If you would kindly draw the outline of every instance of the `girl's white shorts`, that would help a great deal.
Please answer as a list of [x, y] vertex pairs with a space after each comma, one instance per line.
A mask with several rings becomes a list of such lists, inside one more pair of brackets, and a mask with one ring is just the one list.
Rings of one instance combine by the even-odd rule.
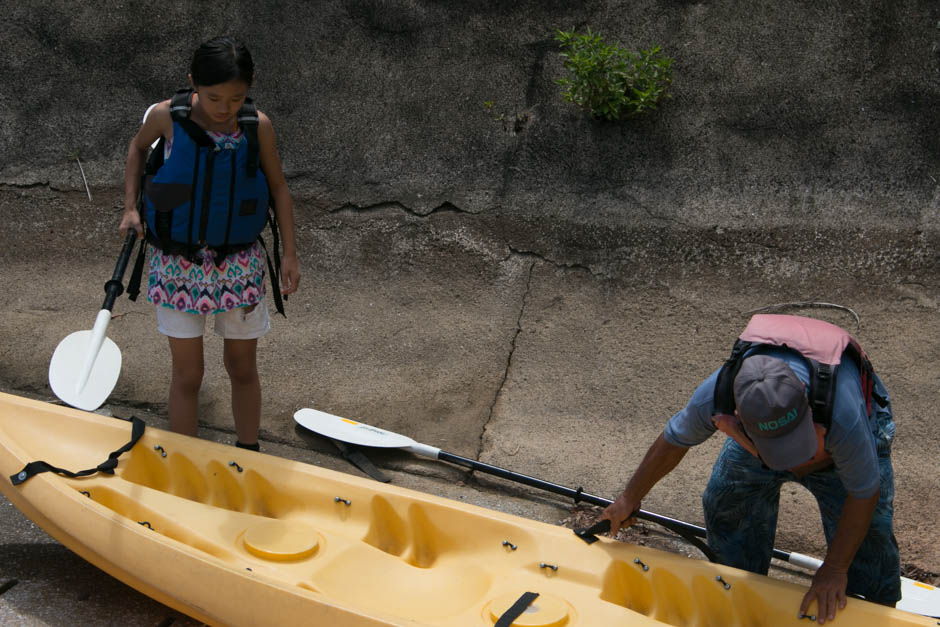
[[[263, 299], [253, 307], [240, 307], [223, 313], [209, 314], [214, 316], [214, 329], [216, 334], [226, 339], [247, 340], [260, 338], [270, 330], [270, 317], [266, 303]], [[157, 306], [157, 319], [159, 332], [169, 337], [180, 339], [196, 338], [204, 335], [207, 315], [180, 312], [168, 307]]]

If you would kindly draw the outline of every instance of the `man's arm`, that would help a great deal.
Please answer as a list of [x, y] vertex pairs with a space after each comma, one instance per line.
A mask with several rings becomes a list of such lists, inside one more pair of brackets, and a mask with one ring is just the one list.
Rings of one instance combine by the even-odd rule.
[[672, 471], [684, 457], [688, 449], [668, 443], [664, 437], [664, 433], [660, 435], [648, 450], [642, 461], [627, 484], [623, 492], [614, 503], [603, 511], [601, 519], [611, 520], [611, 535], [615, 535], [621, 527], [632, 525], [635, 521], [631, 514], [640, 509], [641, 501], [657, 482]]
[[809, 590], [804, 597], [800, 609], [800, 614], [805, 614], [812, 600], [817, 600], [817, 624], [824, 624], [826, 620], [833, 620], [838, 609], [844, 609], [846, 601], [847, 572], [859, 547], [867, 534], [880, 496], [880, 490], [870, 497], [862, 498], [847, 496], [838, 522], [837, 529], [823, 564], [816, 572]]

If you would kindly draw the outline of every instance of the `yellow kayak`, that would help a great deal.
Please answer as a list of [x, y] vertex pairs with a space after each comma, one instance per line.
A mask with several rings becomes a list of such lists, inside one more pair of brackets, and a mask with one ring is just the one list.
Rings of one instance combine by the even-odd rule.
[[[130, 422], [0, 393], [0, 482], [4, 496], [50, 535], [93, 564], [158, 601], [212, 625], [432, 625], [460, 627], [492, 627], [501, 621], [519, 627], [595, 627], [604, 625], [803, 626], [811, 622], [796, 616], [804, 587], [681, 556], [602, 538], [591, 546], [574, 535], [571, 530], [234, 447], [147, 427], [139, 441], [119, 458], [114, 472], [71, 478], [45, 471], [15, 485], [15, 477], [31, 462], [41, 461], [72, 471], [95, 467], [132, 438]], [[858, 626], [936, 625], [936, 620], [852, 599], [833, 624]]]

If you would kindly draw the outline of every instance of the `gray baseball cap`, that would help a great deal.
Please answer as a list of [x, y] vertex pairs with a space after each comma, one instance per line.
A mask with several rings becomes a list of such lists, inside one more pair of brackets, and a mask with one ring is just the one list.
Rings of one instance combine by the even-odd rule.
[[764, 355], [753, 355], [744, 360], [735, 378], [733, 388], [738, 417], [748, 435], [754, 443], [764, 463], [771, 469], [784, 470], [798, 466], [812, 459], [818, 449], [818, 439], [813, 423], [811, 410], [804, 392], [804, 384], [782, 360]]

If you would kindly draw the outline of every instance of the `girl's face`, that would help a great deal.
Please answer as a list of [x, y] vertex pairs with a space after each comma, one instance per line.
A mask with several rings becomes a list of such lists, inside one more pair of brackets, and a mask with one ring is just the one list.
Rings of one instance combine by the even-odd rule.
[[199, 96], [197, 105], [209, 119], [216, 123], [224, 123], [233, 119], [244, 102], [250, 86], [242, 80], [235, 80], [209, 86], [192, 85]]

